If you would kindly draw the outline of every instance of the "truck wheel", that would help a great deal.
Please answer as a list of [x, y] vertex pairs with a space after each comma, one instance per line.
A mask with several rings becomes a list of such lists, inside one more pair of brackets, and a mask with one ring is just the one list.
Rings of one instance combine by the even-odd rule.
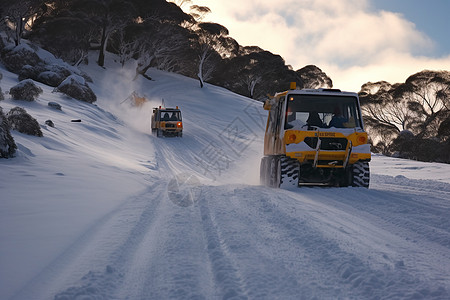
[[370, 175], [369, 163], [368, 162], [364, 162], [358, 161], [353, 165], [352, 172], [352, 186], [357, 187], [363, 187], [367, 188], [369, 187]]
[[272, 156], [268, 158], [268, 185], [269, 187], [278, 188], [280, 187], [281, 177], [281, 162], [279, 156]]
[[266, 161], [266, 157], [264, 157], [261, 159], [260, 168], [260, 185], [266, 186], [266, 167], [265, 169]]
[[264, 157], [261, 159], [260, 170], [260, 184], [264, 186], [268, 186], [269, 185], [268, 180], [268, 173], [269, 173], [268, 169], [268, 165], [269, 157]]
[[339, 186], [342, 187], [347, 187], [351, 185], [352, 185], [353, 175], [353, 166], [348, 166], [343, 172], [342, 177], [339, 178]]
[[300, 169], [300, 165], [298, 161], [298, 160], [285, 156], [281, 156], [280, 159], [280, 164], [281, 178], [280, 187], [283, 188], [298, 187], [299, 183]]

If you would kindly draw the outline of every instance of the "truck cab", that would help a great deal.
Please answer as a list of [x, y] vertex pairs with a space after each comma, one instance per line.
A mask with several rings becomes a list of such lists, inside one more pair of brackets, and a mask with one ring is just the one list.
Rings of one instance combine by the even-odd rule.
[[293, 87], [288, 91], [278, 93], [264, 104], [264, 108], [269, 111], [264, 141], [264, 156], [261, 161], [261, 183], [272, 187], [310, 185], [354, 186], [369, 187], [369, 163], [371, 157], [367, 134], [364, 130], [358, 95], [350, 92], [345, 92], [335, 89], [313, 89], [297, 90]]
[[152, 132], [156, 134], [158, 137], [165, 136], [175, 136], [182, 137], [183, 127], [181, 111], [178, 107], [174, 108], [162, 108], [161, 106], [157, 108], [153, 108], [153, 112], [151, 120], [151, 124]]

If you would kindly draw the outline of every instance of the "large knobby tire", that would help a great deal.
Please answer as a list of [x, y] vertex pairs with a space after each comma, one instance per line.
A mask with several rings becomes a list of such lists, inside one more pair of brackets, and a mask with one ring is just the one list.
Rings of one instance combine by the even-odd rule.
[[260, 170], [260, 184], [264, 186], [266, 186], [268, 185], [267, 180], [267, 173], [268, 175], [267, 165], [268, 157], [264, 157], [261, 159]]
[[283, 188], [290, 188], [295, 187], [296, 189], [299, 185], [300, 167], [299, 161], [286, 156], [281, 156], [280, 158], [281, 174], [281, 178], [280, 187]]
[[281, 162], [279, 156], [271, 156], [269, 157], [268, 158], [268, 186], [270, 187], [277, 188], [280, 186], [281, 178]]
[[358, 161], [353, 165], [352, 172], [352, 186], [357, 187], [363, 187], [367, 188], [369, 187], [370, 175], [369, 163], [368, 162], [364, 162]]
[[339, 181], [339, 186], [342, 187], [347, 187], [352, 185], [353, 177], [353, 166], [350, 166], [346, 168], [343, 173], [342, 176]]

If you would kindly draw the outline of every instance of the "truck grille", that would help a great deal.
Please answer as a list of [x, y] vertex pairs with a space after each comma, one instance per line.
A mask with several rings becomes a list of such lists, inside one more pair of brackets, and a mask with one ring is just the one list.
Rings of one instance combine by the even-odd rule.
[[[335, 138], [323, 137], [325, 138], [321, 138], [321, 143], [320, 150], [342, 150], [342, 151], [346, 149], [348, 141], [346, 138]], [[317, 137], [306, 137], [304, 140], [305, 143], [312, 148], [316, 148], [317, 147], [318, 139]]]

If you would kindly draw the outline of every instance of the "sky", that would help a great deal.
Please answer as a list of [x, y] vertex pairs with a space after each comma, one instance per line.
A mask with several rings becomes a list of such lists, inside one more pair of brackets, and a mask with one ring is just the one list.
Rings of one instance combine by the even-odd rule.
[[210, 7], [211, 11], [203, 21], [216, 22], [228, 28], [231, 36], [244, 46], [258, 46], [275, 54], [279, 54], [296, 70], [311, 64], [321, 68], [333, 81], [333, 88], [358, 92], [362, 84], [384, 80], [393, 83], [403, 82], [411, 75], [423, 70], [450, 70], [450, 19], [447, 15], [450, 11], [450, 0], [302, 0], [226, 0], [193, 0], [192, 4]]

